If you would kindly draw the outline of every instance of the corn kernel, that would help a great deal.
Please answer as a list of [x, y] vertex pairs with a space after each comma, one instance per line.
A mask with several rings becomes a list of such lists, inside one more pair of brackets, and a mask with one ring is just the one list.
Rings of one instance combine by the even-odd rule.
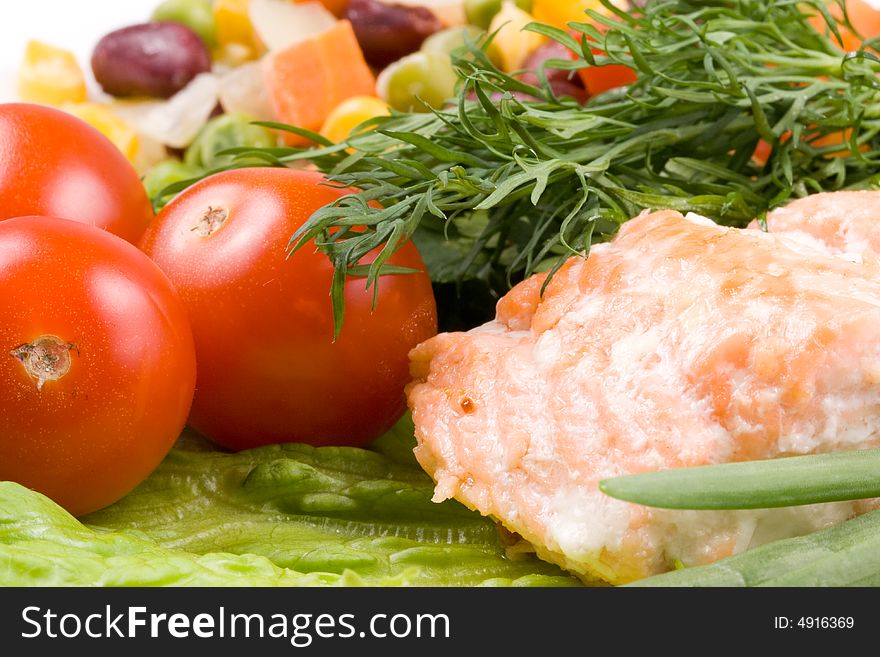
[[110, 140], [125, 156], [129, 161], [134, 162], [138, 154], [139, 148], [139, 140], [135, 131], [112, 111], [108, 106], [96, 103], [87, 102], [63, 104], [62, 109], [90, 124]]
[[233, 44], [240, 44], [246, 46], [255, 52], [259, 49], [249, 14], [249, 0], [215, 0], [213, 8], [216, 27], [216, 34], [217, 42], [220, 48]]
[[344, 141], [350, 134], [352, 130], [362, 122], [375, 117], [390, 114], [386, 103], [378, 98], [370, 96], [356, 96], [348, 99], [339, 104], [328, 116], [319, 133], [334, 142]]
[[23, 101], [52, 105], [60, 105], [67, 102], [80, 102], [85, 100], [87, 93], [85, 80], [82, 70], [71, 52], [37, 41], [32, 40], [27, 43], [23, 62], [18, 74], [18, 94]]
[[568, 22], [592, 22], [592, 20], [585, 12], [589, 9], [605, 14], [609, 13], [599, 0], [533, 0], [532, 13], [537, 21], [547, 23], [562, 28], [566, 28]]

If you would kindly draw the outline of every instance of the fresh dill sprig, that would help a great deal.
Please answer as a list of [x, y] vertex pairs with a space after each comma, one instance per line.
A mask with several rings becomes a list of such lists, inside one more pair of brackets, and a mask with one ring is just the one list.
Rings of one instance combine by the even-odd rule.
[[[846, 54], [836, 46], [837, 26], [821, 0], [654, 0], [625, 12], [602, 0], [608, 14], [589, 11], [585, 22], [571, 24], [572, 33], [536, 23], [528, 28], [565, 44], [580, 56], [575, 61], [550, 61], [547, 66], [572, 70], [589, 65], [626, 64], [639, 73], [635, 84], [594, 97], [584, 107], [571, 98], [557, 98], [546, 83], [536, 87], [497, 69], [483, 51], [473, 46], [452, 57], [462, 79], [456, 104], [431, 113], [398, 113], [372, 120], [347, 141], [336, 145], [309, 133], [318, 145], [310, 149], [248, 150], [241, 155], [278, 166], [311, 161], [336, 183], [362, 190], [316, 212], [290, 240], [294, 250], [312, 241], [330, 257], [338, 273], [331, 293], [338, 330], [341, 326], [343, 281], [368, 253], [379, 248], [379, 255], [366, 270], [366, 285], [376, 285], [392, 252], [414, 236], [436, 281], [484, 278], [501, 289], [538, 270], [553, 270], [573, 253], [587, 253], [591, 243], [609, 239], [621, 224], [645, 209], [666, 208], [702, 214], [724, 224], [741, 226], [788, 199], [817, 191], [875, 185], [880, 157], [880, 61], [869, 49]], [[810, 25], [810, 15], [824, 16], [827, 27], [822, 34]], [[764, 147], [766, 162], [755, 156]]]

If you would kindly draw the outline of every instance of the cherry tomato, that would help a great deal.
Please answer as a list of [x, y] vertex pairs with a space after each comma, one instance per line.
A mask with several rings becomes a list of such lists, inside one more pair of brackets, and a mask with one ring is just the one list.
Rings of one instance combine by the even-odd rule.
[[[373, 290], [366, 291], [364, 278], [351, 278], [346, 282], [344, 326], [334, 343], [330, 290], [333, 268], [326, 255], [306, 246], [287, 259], [288, 239], [314, 211], [348, 193], [327, 185], [320, 174], [299, 170], [254, 168], [220, 172], [195, 184], [169, 203], [146, 233], [142, 247], [169, 276], [188, 308], [197, 350], [198, 382], [189, 425], [222, 445], [235, 450], [279, 442], [362, 445], [381, 434], [397, 420], [405, 408], [404, 387], [408, 380], [408, 351], [436, 332], [436, 310], [430, 282], [425, 273], [382, 276], [376, 310], [372, 312]], [[423, 263], [414, 245], [406, 244], [389, 262], [424, 271]]]
[[0, 219], [28, 215], [49, 215], [92, 224], [115, 234], [132, 243], [137, 243], [153, 216], [151, 205], [136, 171], [117, 148], [94, 128], [74, 116], [53, 108], [25, 103], [0, 104]]
[[168, 279], [141, 251], [119, 238], [82, 223], [47, 217], [24, 217], [0, 221], [0, 467], [0, 480], [13, 480], [45, 494], [77, 516], [113, 503], [141, 482], [164, 457], [185, 424], [195, 384], [195, 354], [186, 311]]

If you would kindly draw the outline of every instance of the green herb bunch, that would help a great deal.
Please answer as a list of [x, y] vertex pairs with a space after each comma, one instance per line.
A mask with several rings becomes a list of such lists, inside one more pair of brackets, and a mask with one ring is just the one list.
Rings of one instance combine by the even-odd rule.
[[[838, 46], [838, 27], [821, 0], [653, 0], [625, 12], [602, 0], [610, 15], [588, 11], [587, 22], [570, 24], [571, 32], [536, 23], [527, 28], [567, 45], [577, 55], [571, 60], [550, 60], [544, 66], [574, 71], [584, 66], [624, 64], [638, 71], [635, 84], [594, 97], [585, 105], [555, 96], [543, 73], [536, 87], [499, 70], [476, 45], [452, 55], [462, 80], [455, 104], [433, 113], [397, 113], [370, 121], [345, 142], [335, 145], [315, 134], [288, 126], [276, 126], [311, 138], [320, 144], [314, 149], [241, 150], [239, 158], [290, 167], [309, 160], [338, 184], [363, 190], [315, 213], [290, 242], [294, 250], [314, 241], [332, 259], [337, 273], [332, 292], [338, 328], [342, 320], [342, 289], [346, 275], [363, 275], [369, 287], [390, 270], [385, 262], [404, 241], [413, 238], [422, 252], [435, 282], [481, 279], [500, 291], [537, 270], [553, 270], [573, 253], [588, 253], [590, 244], [610, 238], [621, 224], [645, 209], [666, 208], [696, 212], [724, 224], [741, 226], [788, 199], [816, 191], [873, 186], [880, 157], [880, 61], [869, 49], [845, 54]], [[827, 26], [823, 34], [810, 25], [810, 16], [823, 16]], [[360, 265], [363, 256], [379, 247], [380, 255], [368, 266]], [[761, 141], [769, 155], [764, 163], [753, 156]]]

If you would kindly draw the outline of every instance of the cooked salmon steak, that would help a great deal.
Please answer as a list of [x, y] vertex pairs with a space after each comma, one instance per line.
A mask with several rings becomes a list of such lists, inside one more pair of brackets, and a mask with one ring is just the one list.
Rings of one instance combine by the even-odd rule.
[[[832, 254], [855, 259], [876, 260], [880, 254], [880, 191], [840, 191], [814, 194], [797, 200], [770, 213], [767, 218], [767, 230], [773, 233], [785, 233], [789, 238]], [[880, 268], [873, 262], [865, 262], [874, 270], [874, 275], [880, 275]]]
[[572, 257], [550, 281], [542, 297], [543, 275], [523, 281], [498, 303], [496, 320], [466, 333], [440, 334], [411, 352], [412, 382], [407, 390], [418, 439], [416, 458], [436, 482], [435, 500], [455, 498], [524, 537], [540, 555], [592, 582], [622, 583], [674, 568], [710, 562], [768, 541], [814, 531], [869, 509], [874, 502], [838, 503], [768, 510], [730, 511], [682, 511], [654, 509], [611, 499], [596, 488], [602, 478], [661, 469], [878, 446], [880, 436], [880, 280], [864, 274], [863, 265], [826, 254], [799, 240], [758, 231], [725, 228], [699, 217], [664, 211], [642, 215], [624, 224], [614, 242], [595, 246], [589, 258]]

